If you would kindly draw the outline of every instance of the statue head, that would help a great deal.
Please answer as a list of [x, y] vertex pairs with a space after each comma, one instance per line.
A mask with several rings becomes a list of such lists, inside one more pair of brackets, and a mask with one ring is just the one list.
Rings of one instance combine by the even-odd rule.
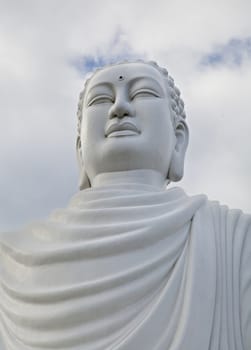
[[95, 176], [101, 173], [142, 169], [149, 169], [157, 171], [165, 176], [168, 182], [173, 181], [179, 181], [183, 175], [185, 153], [188, 143], [188, 130], [185, 120], [184, 103], [180, 97], [180, 93], [166, 69], [160, 67], [154, 62], [139, 61], [124, 62], [103, 67], [95, 71], [85, 83], [85, 87], [80, 94], [77, 113], [78, 117], [77, 153], [80, 166], [80, 190], [90, 186]]

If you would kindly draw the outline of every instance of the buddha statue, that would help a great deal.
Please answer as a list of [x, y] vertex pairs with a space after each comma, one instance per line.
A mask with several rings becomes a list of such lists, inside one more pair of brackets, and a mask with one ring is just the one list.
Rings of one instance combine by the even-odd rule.
[[205, 195], [189, 197], [178, 187], [167, 188], [168, 183], [181, 180], [183, 173], [185, 153], [188, 143], [188, 130], [183, 102], [179, 92], [168, 72], [153, 62], [135, 61], [110, 65], [96, 71], [87, 81], [79, 100], [78, 115], [77, 155], [80, 168], [79, 192], [71, 200], [67, 208], [54, 211], [47, 220], [29, 225], [20, 231], [1, 235], [1, 283], [0, 296], [1, 324], [1, 350], [169, 350], [251, 350], [251, 217], [238, 210], [231, 210], [217, 202], [210, 202]]

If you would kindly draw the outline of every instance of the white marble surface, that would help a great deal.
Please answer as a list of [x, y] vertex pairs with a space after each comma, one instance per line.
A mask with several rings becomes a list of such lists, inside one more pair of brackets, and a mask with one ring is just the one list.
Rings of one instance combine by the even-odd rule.
[[0, 296], [1, 318], [1, 350], [130, 350], [134, 349], [155, 350], [192, 350], [196, 349], [221, 350], [250, 350], [251, 343], [251, 217], [208, 200], [204, 195], [189, 197], [179, 188], [166, 189], [166, 182], [179, 180], [183, 174], [184, 157], [188, 141], [188, 130], [185, 120], [184, 105], [170, 77], [156, 65], [137, 62], [117, 65], [98, 71], [87, 84], [80, 100], [77, 152], [80, 166], [80, 191], [71, 201], [67, 208], [55, 211], [46, 221], [31, 225], [19, 231], [1, 235], [1, 283]]
[[68, 208], [56, 211], [48, 221], [30, 227], [23, 231], [2, 236], [2, 287], [1, 291], [2, 335], [6, 349], [24, 350], [33, 349], [65, 349], [70, 350], [113, 349], [124, 350], [143, 348], [147, 350], [186, 349], [249, 349], [251, 344], [250, 299], [251, 295], [250, 246], [251, 242], [250, 227], [251, 219], [237, 211], [229, 211], [215, 203], [208, 202], [205, 196], [187, 197], [181, 189], [157, 190], [154, 186], [126, 183], [122, 185], [102, 186], [82, 191], [73, 198]]

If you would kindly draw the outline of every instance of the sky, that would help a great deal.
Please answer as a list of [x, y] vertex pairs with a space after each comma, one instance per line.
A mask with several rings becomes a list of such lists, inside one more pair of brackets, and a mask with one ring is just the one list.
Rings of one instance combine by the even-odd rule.
[[125, 0], [88, 1], [84, 0], [0, 0], [0, 162], [1, 166], [0, 183], [0, 231], [8, 231], [19, 228], [29, 222], [46, 218], [53, 209], [66, 206], [70, 199], [78, 190], [78, 171], [75, 150], [77, 123], [76, 113], [79, 94], [83, 87], [85, 78], [95, 67], [119, 60], [139, 58], [156, 61], [168, 71], [181, 91], [185, 106], [190, 133], [190, 140], [186, 158], [184, 179], [179, 184], [190, 195], [205, 193], [210, 200], [218, 200], [232, 208], [240, 208], [245, 212], [251, 212], [251, 192], [250, 188], [251, 170], [251, 19], [251, 0]]

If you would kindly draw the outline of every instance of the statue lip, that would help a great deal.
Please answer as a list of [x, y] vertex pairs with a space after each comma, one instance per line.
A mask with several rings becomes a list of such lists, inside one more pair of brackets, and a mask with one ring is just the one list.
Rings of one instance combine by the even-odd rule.
[[140, 130], [132, 123], [127, 121], [126, 122], [116, 123], [111, 124], [106, 130], [105, 135], [106, 137], [119, 136], [130, 136], [138, 134], [140, 134]]

